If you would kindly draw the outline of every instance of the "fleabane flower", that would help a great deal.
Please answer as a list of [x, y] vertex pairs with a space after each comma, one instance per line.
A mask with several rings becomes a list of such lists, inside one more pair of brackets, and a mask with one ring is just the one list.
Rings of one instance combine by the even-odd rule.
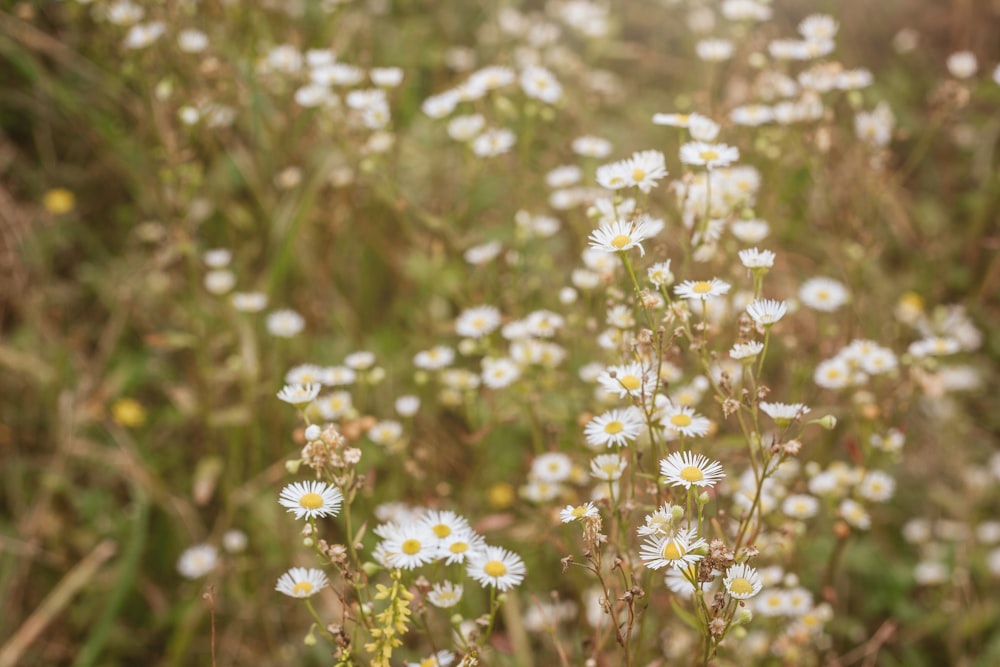
[[591, 517], [598, 516], [599, 512], [592, 502], [588, 502], [584, 504], [576, 506], [571, 505], [567, 505], [564, 509], [560, 511], [560, 519], [562, 523], [569, 523]]
[[493, 587], [502, 592], [513, 588], [522, 582], [526, 573], [526, 568], [520, 556], [501, 547], [488, 546], [483, 550], [468, 557], [467, 574], [485, 587]]
[[590, 466], [592, 476], [600, 480], [612, 482], [620, 479], [628, 465], [627, 460], [618, 454], [601, 454], [592, 459]]
[[642, 257], [645, 252], [641, 242], [653, 234], [649, 220], [645, 215], [630, 221], [616, 221], [600, 227], [592, 232], [589, 237], [589, 245], [598, 250], [610, 253], [623, 252], [638, 246]]
[[749, 269], [764, 269], [773, 267], [775, 256], [774, 252], [767, 250], [760, 250], [755, 247], [753, 248], [740, 250], [738, 254], [742, 264]]
[[620, 399], [628, 396], [639, 398], [651, 398], [658, 382], [656, 376], [652, 369], [644, 369], [641, 364], [634, 362], [624, 365], [610, 366], [597, 377], [597, 381], [608, 393], [617, 394]]
[[455, 330], [458, 335], [470, 338], [480, 338], [492, 332], [499, 326], [501, 319], [499, 310], [493, 306], [485, 305], [467, 309], [460, 314], [455, 323]]
[[768, 327], [776, 323], [786, 314], [787, 310], [785, 302], [771, 299], [759, 299], [752, 302], [747, 306], [746, 310], [749, 316], [758, 324]]
[[728, 568], [723, 581], [726, 590], [730, 597], [739, 600], [745, 600], [758, 594], [764, 585], [759, 574], [756, 569], [743, 563], [739, 563]]
[[322, 588], [326, 587], [328, 582], [324, 573], [320, 569], [295, 567], [289, 570], [278, 579], [275, 590], [293, 598], [307, 598], [319, 592]]
[[822, 277], [816, 277], [808, 280], [800, 286], [799, 297], [803, 304], [812, 309], [827, 312], [835, 311], [848, 301], [849, 293], [846, 287], [840, 282], [830, 278]]
[[643, 414], [637, 408], [630, 406], [623, 409], [614, 409], [593, 418], [585, 428], [585, 436], [588, 443], [593, 447], [605, 446], [610, 447], [615, 446], [620, 447], [627, 446], [630, 441], [635, 440], [642, 431], [644, 424]]
[[284, 487], [279, 496], [279, 504], [287, 508], [289, 512], [294, 513], [296, 519], [321, 517], [338, 515], [344, 497], [338, 488], [321, 481], [310, 481], [308, 482], [295, 482]]
[[656, 570], [666, 567], [683, 568], [698, 562], [704, 557], [695, 551], [708, 545], [703, 538], [697, 538], [694, 530], [686, 531], [682, 530], [673, 535], [649, 536], [642, 544], [640, 548], [640, 557], [649, 569]]
[[706, 300], [712, 297], [722, 296], [728, 293], [731, 287], [729, 283], [713, 278], [707, 281], [697, 281], [685, 280], [674, 288], [675, 294], [681, 298], [691, 300]]
[[657, 263], [649, 267], [647, 271], [647, 276], [652, 284], [657, 287], [668, 286], [674, 282], [674, 276], [671, 270], [671, 259], [666, 261]]
[[707, 434], [711, 426], [710, 420], [703, 416], [699, 415], [690, 406], [669, 404], [663, 411], [660, 423], [666, 430], [668, 437], [674, 434], [678, 434], [687, 437], [702, 437]]
[[304, 385], [298, 384], [285, 385], [283, 389], [276, 394], [279, 399], [293, 405], [304, 405], [313, 401], [318, 395], [322, 385], [315, 383], [309, 383]]
[[729, 352], [729, 356], [733, 359], [738, 360], [742, 360], [751, 359], [757, 356], [763, 349], [763, 344], [758, 341], [750, 341], [746, 343], [735, 343]]
[[627, 169], [631, 185], [635, 186], [644, 193], [649, 193], [659, 180], [668, 175], [665, 165], [665, 155], [661, 152], [654, 149], [634, 153], [626, 162]]
[[799, 403], [788, 404], [782, 403], [761, 402], [759, 406], [762, 411], [773, 419], [779, 426], [784, 427], [796, 420], [799, 419], [810, 412], [810, 408], [803, 404]]
[[421, 522], [406, 524], [389, 524], [385, 530], [385, 538], [381, 544], [386, 561], [391, 567], [411, 570], [437, 559], [439, 555], [439, 539], [430, 527]]
[[407, 662], [405, 667], [450, 667], [453, 663], [455, 659], [455, 655], [452, 651], [446, 650], [440, 650], [432, 655], [417, 662]]
[[714, 486], [725, 474], [720, 463], [709, 459], [705, 456], [688, 452], [673, 452], [660, 461], [660, 472], [670, 486], [682, 486], [689, 490], [691, 486], [706, 487]]
[[454, 606], [461, 600], [463, 593], [463, 586], [447, 580], [446, 581], [435, 583], [431, 588], [427, 595], [428, 601], [437, 608], [449, 608]]
[[739, 159], [739, 150], [735, 147], [724, 144], [705, 143], [696, 141], [683, 144], [680, 150], [680, 159], [682, 163], [695, 166], [703, 166], [710, 170], [714, 168], [727, 166]]

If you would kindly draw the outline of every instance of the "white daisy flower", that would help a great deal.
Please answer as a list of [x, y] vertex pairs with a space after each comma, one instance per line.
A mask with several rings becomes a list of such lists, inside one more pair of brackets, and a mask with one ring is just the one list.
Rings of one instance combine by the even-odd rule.
[[739, 220], [735, 221], [730, 224], [730, 230], [735, 237], [739, 240], [746, 243], [754, 243], [762, 241], [769, 233], [769, 225], [765, 220], [753, 219], [751, 220]]
[[279, 496], [279, 504], [287, 508], [289, 512], [294, 513], [297, 520], [303, 518], [312, 519], [316, 517], [337, 516], [344, 498], [338, 488], [321, 481], [309, 481], [307, 482], [295, 482], [284, 487]]
[[647, 277], [655, 287], [668, 286], [674, 282], [674, 276], [671, 270], [671, 260], [668, 260], [654, 264], [647, 269]]
[[767, 327], [772, 325], [779, 321], [787, 312], [787, 308], [785, 302], [771, 299], [759, 299], [749, 303], [746, 309], [748, 314], [756, 323]]
[[782, 512], [791, 518], [800, 519], [807, 519], [815, 516], [819, 509], [819, 501], [813, 496], [805, 494], [793, 494], [786, 497], [782, 504]]
[[214, 546], [207, 544], [199, 544], [190, 547], [183, 552], [177, 561], [177, 570], [184, 577], [188, 579], [198, 579], [204, 577], [214, 570], [218, 562], [218, 551]]
[[333, 421], [338, 420], [351, 414], [353, 410], [352, 398], [349, 392], [345, 391], [338, 391], [318, 397], [313, 406], [323, 419], [329, 421]]
[[538, 66], [528, 66], [522, 73], [520, 77], [520, 84], [522, 89], [528, 97], [538, 99], [549, 104], [555, 104], [562, 96], [562, 88], [555, 76], [546, 68]]
[[655, 113], [652, 119], [653, 124], [657, 125], [683, 128], [687, 128], [692, 114], [672, 113]]
[[815, 310], [830, 312], [835, 311], [846, 303], [849, 298], [849, 292], [843, 284], [833, 279], [824, 277], [818, 277], [807, 280], [799, 289], [799, 298], [804, 305]]
[[632, 184], [631, 175], [631, 171], [626, 161], [618, 161], [598, 167], [595, 174], [595, 179], [600, 186], [610, 190], [615, 190], [628, 187]]
[[607, 393], [617, 394], [620, 399], [629, 396], [642, 399], [652, 397], [657, 385], [657, 379], [652, 369], [644, 369], [641, 364], [635, 362], [624, 365], [610, 366], [596, 378], [599, 383]]
[[848, 364], [841, 358], [836, 357], [822, 361], [818, 364], [814, 372], [813, 378], [815, 383], [820, 386], [825, 388], [836, 389], [842, 388], [852, 385], [854, 378], [854, 374]]
[[618, 454], [601, 454], [592, 459], [590, 466], [592, 476], [600, 480], [613, 482], [620, 479], [628, 465], [627, 460]]
[[585, 428], [585, 436], [589, 445], [593, 447], [608, 446], [625, 447], [631, 441], [635, 440], [641, 433], [645, 424], [643, 414], [636, 407], [630, 406], [623, 409], [614, 409], [593, 418]]
[[494, 157], [508, 152], [514, 145], [516, 141], [516, 136], [511, 130], [504, 128], [490, 128], [474, 139], [472, 146], [472, 150], [477, 156], [484, 157]]
[[574, 521], [582, 520], [585, 518], [599, 516], [599, 512], [592, 502], [588, 502], [584, 504], [576, 506], [571, 505], [567, 505], [564, 509], [560, 511], [560, 518], [562, 523], [570, 523]]
[[738, 254], [743, 266], [749, 269], [772, 268], [775, 258], [775, 253], [769, 250], [760, 250], [754, 246], [754, 248], [741, 250]]
[[896, 482], [891, 476], [884, 472], [879, 470], [872, 470], [867, 473], [858, 486], [858, 491], [859, 495], [867, 500], [875, 502], [884, 502], [890, 499], [894, 493]]
[[373, 425], [366, 433], [367, 437], [375, 443], [380, 445], [389, 446], [395, 444], [402, 438], [403, 432], [403, 425], [394, 420], [382, 420]]
[[858, 529], [867, 530], [871, 525], [871, 519], [869, 514], [861, 504], [854, 500], [846, 497], [841, 503], [838, 509], [840, 516], [851, 526]]
[[756, 596], [761, 590], [763, 586], [760, 576], [755, 568], [749, 566], [744, 563], [739, 563], [730, 567], [726, 571], [723, 583], [728, 594], [734, 599], [741, 600]]
[[381, 544], [384, 550], [386, 562], [392, 567], [411, 570], [435, 560], [439, 557], [439, 540], [431, 528], [421, 522], [405, 524], [391, 524], [385, 527], [385, 538]]
[[710, 460], [705, 456], [688, 452], [673, 452], [660, 461], [660, 473], [671, 486], [682, 486], [689, 490], [691, 486], [706, 487], [712, 487], [725, 476], [721, 464]]
[[616, 221], [608, 225], [603, 225], [589, 235], [589, 247], [608, 253], [623, 252], [638, 246], [642, 257], [646, 251], [640, 242], [652, 235], [652, 231], [649, 219], [644, 215], [630, 221]]
[[710, 170], [717, 167], [725, 167], [739, 159], [739, 149], [725, 144], [714, 144], [699, 142], [689, 142], [682, 145], [680, 151], [680, 159], [682, 163], [697, 166], [704, 166]]
[[774, 420], [778, 426], [785, 427], [794, 421], [799, 419], [810, 412], [810, 408], [804, 404], [798, 403], [789, 404], [781, 403], [761, 402], [759, 405], [760, 409]]
[[322, 385], [315, 383], [311, 383], [305, 385], [297, 384], [287, 385], [279, 392], [276, 395], [279, 399], [287, 403], [300, 406], [312, 402], [318, 395]]
[[713, 278], [707, 281], [697, 281], [685, 280], [674, 288], [675, 294], [681, 298], [691, 300], [706, 300], [710, 298], [724, 295], [728, 293], [731, 287], [729, 283]]
[[630, 185], [638, 188], [644, 193], [648, 193], [656, 186], [658, 181], [668, 175], [665, 165], [665, 155], [661, 152], [654, 149], [634, 153], [626, 162], [627, 169], [629, 173]]
[[421, 369], [428, 370], [437, 370], [448, 366], [453, 362], [455, 354], [452, 348], [445, 346], [436, 346], [430, 349], [418, 352], [414, 357], [413, 361], [415, 366]]
[[807, 17], [801, 21], [798, 27], [799, 34], [806, 40], [815, 41], [832, 39], [836, 34], [839, 28], [838, 24], [832, 16], [821, 14], [815, 14]]
[[696, 538], [695, 530], [681, 531], [674, 535], [660, 536], [648, 536], [640, 547], [640, 557], [649, 569], [656, 570], [665, 567], [683, 568], [698, 562], [704, 557], [695, 551], [708, 545], [703, 538]]
[[612, 152], [612, 144], [607, 140], [599, 137], [586, 135], [577, 138], [572, 141], [571, 146], [573, 152], [584, 157], [589, 157], [601, 159], [607, 157]]
[[438, 539], [443, 540], [455, 533], [463, 531], [471, 530], [468, 521], [463, 517], [452, 511], [429, 510], [421, 519], [420, 522], [430, 529], [430, 530]]
[[411, 417], [417, 413], [420, 407], [420, 398], [413, 395], [405, 395], [403, 396], [399, 396], [395, 401], [394, 406], [397, 413], [403, 417]]
[[464, 563], [473, 554], [483, 550], [486, 546], [485, 539], [470, 528], [466, 527], [454, 531], [437, 544], [438, 558], [444, 558], [445, 564]]
[[664, 411], [659, 423], [666, 429], [668, 437], [674, 434], [678, 434], [687, 437], [704, 437], [708, 432], [711, 426], [710, 420], [703, 416], [696, 414], [693, 408], [687, 405], [669, 404]]
[[763, 343], [756, 341], [751, 341], [746, 343], [738, 343], [733, 345], [729, 352], [730, 358], [738, 360], [751, 359], [757, 356], [763, 349]]
[[306, 385], [314, 383], [322, 383], [323, 374], [320, 366], [312, 364], [302, 364], [289, 369], [285, 376], [285, 383], [289, 385]]
[[520, 369], [510, 358], [494, 358], [486, 357], [481, 360], [482, 370], [481, 377], [482, 375], [483, 384], [492, 389], [500, 389], [510, 385], [520, 377]]
[[259, 292], [238, 292], [231, 295], [230, 299], [235, 309], [241, 312], [254, 313], [262, 311], [267, 305], [267, 296]]
[[458, 335], [469, 338], [480, 338], [492, 332], [500, 325], [501, 319], [499, 310], [493, 306], [485, 305], [466, 309], [460, 314], [455, 323], [455, 330]]
[[719, 62], [731, 58], [734, 50], [733, 44], [730, 40], [713, 38], [700, 40], [696, 45], [696, 53], [701, 60], [708, 62]]
[[328, 581], [321, 569], [294, 567], [289, 570], [278, 579], [275, 590], [293, 598], [308, 598], [317, 593], [323, 588], [327, 586]]
[[484, 550], [471, 555], [468, 561], [467, 574], [485, 587], [491, 586], [502, 592], [513, 588], [521, 583], [526, 573], [526, 568], [521, 558], [516, 554], [501, 547], [488, 546]]
[[461, 600], [463, 593], [463, 586], [450, 581], [442, 581], [434, 584], [428, 592], [427, 597], [428, 601], [437, 608], [450, 608], [454, 606]]
[[566, 481], [572, 475], [573, 467], [571, 460], [566, 454], [559, 452], [549, 452], [540, 455], [533, 460], [531, 468], [531, 475], [535, 478], [545, 482], [556, 483]]
[[946, 62], [947, 68], [950, 74], [956, 78], [961, 79], [966, 79], [975, 75], [978, 68], [978, 63], [975, 54], [970, 51], [959, 51], [949, 55]]
[[301, 333], [305, 326], [305, 322], [301, 315], [294, 311], [289, 309], [285, 309], [270, 313], [267, 317], [266, 322], [266, 327], [269, 333], [273, 336], [283, 338], [291, 338]]

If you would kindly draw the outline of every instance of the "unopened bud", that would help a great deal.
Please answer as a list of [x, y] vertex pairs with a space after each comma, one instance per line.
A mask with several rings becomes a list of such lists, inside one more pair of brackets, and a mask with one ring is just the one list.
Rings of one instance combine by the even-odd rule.
[[285, 467], [287, 472], [292, 475], [297, 474], [298, 470], [302, 463], [301, 459], [296, 460], [290, 460], [285, 462]]
[[837, 417], [828, 414], [821, 418], [816, 420], [813, 420], [809, 423], [814, 423], [818, 425], [827, 430], [832, 430], [836, 427], [837, 423]]

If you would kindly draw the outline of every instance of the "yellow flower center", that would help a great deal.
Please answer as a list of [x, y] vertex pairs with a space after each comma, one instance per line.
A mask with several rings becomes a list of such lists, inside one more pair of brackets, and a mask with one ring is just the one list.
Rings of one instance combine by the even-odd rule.
[[702, 160], [707, 161], [705, 162], [716, 160], [719, 158], [719, 154], [713, 150], [704, 150], [699, 154]]
[[678, 114], [676, 117], [678, 122], [683, 123], [688, 123], [690, 119], [690, 118], [689, 114]]
[[299, 503], [302, 508], [312, 510], [320, 508], [323, 504], [323, 499], [321, 495], [316, 493], [306, 493], [301, 496]]
[[746, 578], [738, 577], [731, 581], [729, 589], [734, 595], [746, 595], [751, 593], [753, 589], [752, 585]]
[[472, 321], [473, 328], [477, 329], [481, 329], [485, 326], [485, 322], [484, 318], [480, 317], [475, 317]]
[[680, 477], [686, 481], [691, 482], [697, 482], [703, 480], [704, 477], [702, 472], [698, 467], [692, 466], [687, 466], [680, 471]]
[[423, 660], [419, 663], [419, 667], [438, 667], [438, 662], [436, 658], [432, 656], [427, 658]]
[[692, 419], [690, 415], [683, 413], [679, 413], [671, 416], [670, 421], [674, 426], [680, 427], [684, 427], [688, 426], [692, 423]]
[[450, 527], [446, 524], [441, 523], [434, 525], [432, 529], [436, 536], [440, 538], [444, 538], [450, 535], [452, 531]]
[[607, 424], [604, 428], [605, 432], [610, 435], [614, 435], [619, 433], [623, 431], [624, 427], [620, 421], [612, 421]]
[[490, 577], [497, 578], [504, 576], [507, 572], [507, 568], [503, 562], [495, 560], [491, 560], [486, 563], [483, 568], [484, 573]]
[[578, 518], [582, 517], [587, 511], [587, 506], [578, 506], [573, 509], [572, 513], [573, 517]]
[[601, 466], [600, 470], [609, 477], [615, 475], [618, 471], [618, 467], [616, 464], [612, 464], [608, 463]]
[[421, 550], [422, 546], [421, 541], [412, 538], [404, 541], [401, 546], [401, 551], [407, 555], [413, 555], [417, 553]]
[[646, 173], [643, 169], [639, 168], [634, 168], [632, 175], [632, 179], [637, 182], [642, 180], [646, 177]]
[[663, 548], [660, 555], [666, 560], [677, 560], [683, 558], [685, 551], [682, 545], [677, 544], [675, 541], [669, 541]]
[[468, 543], [462, 542], [455, 542], [449, 546], [450, 552], [454, 554], [459, 554], [463, 553], [467, 551], [469, 547]]
[[692, 291], [699, 294], [704, 294], [710, 292], [712, 289], [712, 284], [707, 281], [697, 281], [692, 287]]
[[618, 235], [611, 240], [610, 244], [614, 247], [620, 249], [632, 242], [631, 237], [626, 235]]
[[826, 376], [830, 379], [838, 379], [841, 375], [841, 371], [836, 368], [831, 368], [826, 371]]
[[307, 595], [312, 592], [313, 588], [313, 584], [308, 581], [301, 581], [296, 583], [292, 590], [294, 594], [302, 594]]
[[815, 297], [820, 301], [826, 301], [830, 299], [830, 294], [826, 289], [822, 289], [816, 292]]
[[640, 379], [634, 375], [627, 375], [618, 379], [620, 383], [626, 390], [631, 391], [635, 390], [639, 388], [641, 383]]

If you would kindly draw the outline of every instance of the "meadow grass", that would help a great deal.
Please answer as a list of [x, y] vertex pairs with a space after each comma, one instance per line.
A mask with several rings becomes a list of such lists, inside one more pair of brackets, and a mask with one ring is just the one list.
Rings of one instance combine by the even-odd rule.
[[992, 665], [1000, 661], [1000, 502], [996, 363], [1000, 353], [999, 13], [985, 4], [925, 1], [812, 3], [757, 0], [625, 2], [431, 2], [426, 0], [108, 1], [8, 2], [1, 11], [0, 204], [0, 665], [793, 665]]

